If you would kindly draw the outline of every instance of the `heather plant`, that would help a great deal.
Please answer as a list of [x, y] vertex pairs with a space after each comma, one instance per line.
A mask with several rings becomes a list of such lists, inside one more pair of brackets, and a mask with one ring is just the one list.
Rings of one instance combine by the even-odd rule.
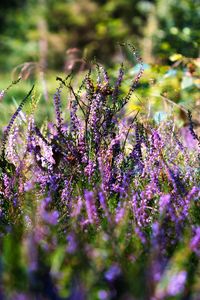
[[[154, 299], [198, 299], [200, 292], [198, 285], [199, 281], [200, 229], [200, 209], [199, 138], [194, 129], [191, 112], [188, 112], [189, 132], [197, 145], [191, 150], [184, 145], [183, 138], [178, 131], [172, 117], [157, 123], [137, 111], [128, 116], [125, 107], [137, 87], [144, 70], [142, 61], [134, 48], [128, 45], [140, 67], [126, 95], [122, 88], [126, 68], [121, 64], [116, 82], [112, 83], [107, 72], [102, 65], [95, 63], [85, 76], [79, 88], [73, 88], [72, 73], [65, 78], [56, 77], [58, 86], [54, 98], [55, 122], [38, 128], [34, 116], [37, 98], [33, 87], [21, 103], [4, 131], [1, 147], [0, 183], [1, 261], [0, 276], [1, 280], [0, 291], [1, 299]], [[65, 119], [66, 114], [62, 106], [61, 92], [67, 94], [69, 105], [69, 118]], [[30, 102], [31, 106], [27, 114], [22, 114], [22, 108]]]

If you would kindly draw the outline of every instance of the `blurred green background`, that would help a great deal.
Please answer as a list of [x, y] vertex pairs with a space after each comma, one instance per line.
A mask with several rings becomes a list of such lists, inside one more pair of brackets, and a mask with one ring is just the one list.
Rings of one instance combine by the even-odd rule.
[[1, 71], [9, 71], [17, 65], [27, 61], [31, 61], [38, 62], [43, 55], [47, 62], [49, 68], [62, 70], [67, 58], [67, 50], [75, 47], [79, 49], [86, 57], [91, 59], [95, 56], [105, 63], [110, 64], [119, 54], [116, 46], [117, 42], [130, 41], [141, 50], [143, 58], [146, 63], [153, 62], [165, 62], [170, 55], [177, 52], [190, 57], [198, 57], [199, 29], [200, 9], [198, 0], [153, 0], [149, 1], [135, 0], [12, 0], [1, 2], [0, 13], [0, 57]]
[[[130, 105], [130, 110], [138, 107], [143, 102], [147, 102], [145, 97], [149, 97], [154, 108], [154, 103], [157, 111], [163, 111], [163, 98], [158, 100], [158, 96], [163, 95], [179, 105], [185, 105], [192, 109], [199, 108], [198, 90], [200, 85], [198, 77], [199, 73], [199, 46], [200, 36], [199, 32], [200, 6], [198, 0], [151, 0], [147, 1], [137, 0], [11, 0], [1, 2], [0, 7], [0, 90], [4, 89], [20, 74], [24, 81], [9, 91], [0, 104], [0, 117], [4, 125], [8, 119], [6, 105], [9, 104], [9, 114], [13, 112], [23, 95], [25, 95], [33, 82], [38, 80], [37, 88], [43, 103], [51, 98], [56, 88], [55, 79], [57, 75], [62, 76], [74, 69], [78, 74], [87, 69], [89, 62], [95, 59], [109, 69], [111, 76], [115, 77], [120, 61], [127, 60], [127, 86], [137, 70], [136, 62], [129, 52], [118, 45], [123, 42], [129, 42], [136, 46], [140, 53], [145, 64], [145, 74], [141, 83], [143, 88], [138, 91], [136, 96], [140, 98], [140, 102], [135, 98]], [[45, 108], [40, 111], [41, 118], [45, 118]]]

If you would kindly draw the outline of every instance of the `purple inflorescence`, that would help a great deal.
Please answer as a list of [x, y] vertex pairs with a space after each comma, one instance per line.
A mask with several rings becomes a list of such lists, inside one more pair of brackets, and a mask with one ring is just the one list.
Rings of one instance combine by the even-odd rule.
[[56, 118], [58, 129], [62, 130], [61, 129], [62, 125], [61, 107], [61, 88], [57, 88], [57, 91], [54, 96], [54, 104], [55, 108]]
[[106, 271], [105, 276], [106, 279], [111, 282], [115, 280], [121, 273], [120, 267], [117, 265], [113, 265]]
[[85, 190], [84, 194], [85, 198], [85, 202], [86, 210], [87, 214], [88, 222], [92, 224], [96, 222], [97, 220], [97, 212], [95, 204], [95, 199], [93, 191], [89, 191]]
[[170, 198], [172, 197], [168, 194], [161, 196], [159, 202], [159, 211], [161, 215], [167, 208], [170, 203]]
[[180, 271], [178, 274], [174, 275], [170, 278], [170, 281], [168, 285], [167, 290], [168, 295], [173, 296], [174, 296], [181, 293], [183, 290], [184, 286], [187, 276], [187, 275], [186, 271]]
[[199, 226], [193, 229], [193, 236], [190, 242], [190, 246], [191, 250], [198, 254], [199, 256], [200, 254], [200, 226]]

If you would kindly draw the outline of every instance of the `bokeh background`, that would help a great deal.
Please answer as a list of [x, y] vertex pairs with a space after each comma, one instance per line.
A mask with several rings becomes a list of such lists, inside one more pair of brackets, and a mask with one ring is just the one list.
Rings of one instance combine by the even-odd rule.
[[[149, 1], [135, 0], [12, 0], [0, 2], [0, 90], [4, 89], [21, 74], [23, 81], [7, 93], [0, 105], [0, 117], [3, 123], [6, 123], [8, 110], [13, 113], [22, 96], [26, 94], [31, 82], [38, 80], [37, 88], [41, 93], [41, 109], [38, 113], [38, 119], [49, 118], [50, 113], [46, 113], [47, 107], [43, 109], [45, 102], [50, 100], [55, 90], [55, 79], [57, 75], [63, 76], [72, 70], [79, 74], [88, 67], [88, 63], [95, 59], [110, 70], [110, 74], [114, 77], [121, 61], [127, 61], [127, 80], [131, 79], [137, 71], [137, 63], [126, 49], [119, 46], [120, 43], [127, 42], [131, 43], [137, 48], [141, 55], [145, 66], [145, 74], [141, 82], [141, 87], [135, 95], [141, 99], [131, 99], [130, 109], [141, 107], [141, 103], [150, 101], [151, 105], [156, 116], [164, 117], [163, 101], [169, 104], [171, 102], [163, 98], [157, 98], [161, 95], [179, 105], [183, 105], [198, 112], [199, 106], [198, 90], [199, 86], [199, 47], [200, 35], [199, 31], [200, 7], [198, 0], [153, 0]], [[182, 122], [184, 118], [183, 113], [179, 111]], [[172, 109], [178, 109], [177, 105]]]
[[13, 67], [26, 61], [40, 61], [42, 55], [45, 60], [49, 68], [58, 69], [62, 69], [67, 55], [66, 50], [76, 47], [81, 50], [82, 54], [86, 57], [91, 59], [95, 56], [108, 64], [115, 59], [118, 53], [116, 47], [116, 43], [129, 40], [141, 50], [145, 62], [165, 62], [171, 54], [180, 53], [189, 57], [198, 57], [199, 30], [200, 8], [197, 0], [171, 0], [167, 1], [161, 0], [144, 1], [140, 0], [31, 0], [11, 0], [1, 2], [0, 19], [0, 55], [1, 71], [10, 71]]

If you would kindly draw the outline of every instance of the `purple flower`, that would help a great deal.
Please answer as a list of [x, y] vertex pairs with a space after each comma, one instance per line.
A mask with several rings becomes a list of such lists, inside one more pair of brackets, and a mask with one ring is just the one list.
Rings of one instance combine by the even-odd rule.
[[163, 213], [170, 202], [170, 200], [171, 196], [168, 194], [164, 195], [163, 194], [160, 198], [159, 203], [159, 211], [161, 215]]
[[61, 194], [61, 200], [67, 204], [68, 204], [71, 198], [72, 192], [71, 181], [65, 180], [64, 181], [64, 187]]
[[71, 215], [71, 217], [76, 217], [80, 215], [81, 210], [83, 206], [83, 202], [81, 197], [79, 196], [77, 200], [75, 199], [77, 201], [74, 201], [73, 208]]
[[58, 127], [58, 129], [62, 130], [61, 129], [62, 125], [61, 108], [61, 87], [56, 89], [58, 90], [57, 91], [54, 96], [54, 103], [56, 115], [56, 119]]
[[158, 236], [160, 227], [159, 228], [159, 223], [158, 222], [154, 222], [152, 225], [152, 234], [153, 238], [156, 238]]
[[176, 295], [181, 293], [183, 291], [187, 276], [187, 275], [186, 271], [180, 271], [180, 272], [172, 276], [171, 275], [170, 281], [167, 288], [168, 295], [172, 296], [176, 296]]
[[52, 201], [50, 197], [45, 198], [41, 203], [40, 208], [40, 214], [43, 221], [50, 225], [56, 225], [58, 221], [59, 215], [58, 211], [57, 210], [49, 211], [47, 209], [48, 206], [51, 202]]
[[148, 212], [148, 201], [146, 198], [145, 191], [141, 192], [140, 197], [136, 194], [133, 195], [132, 200], [132, 204], [131, 202], [134, 217], [135, 219], [136, 224], [138, 231], [140, 227], [140, 230], [144, 229], [145, 226], [148, 226], [150, 220], [150, 216]]
[[25, 294], [19, 293], [20, 294], [15, 294], [14, 298], [15, 296], [15, 298], [12, 299], [19, 300], [28, 300], [29, 297]]
[[6, 155], [9, 160], [16, 166], [19, 165], [19, 161], [20, 159], [18, 154], [16, 150], [16, 147], [19, 142], [22, 142], [18, 140], [19, 134], [19, 125], [15, 126], [14, 127], [11, 131], [8, 137], [8, 141], [6, 151]]
[[118, 207], [116, 211], [115, 220], [115, 222], [118, 224], [121, 220], [122, 222], [123, 217], [124, 219], [125, 211], [125, 207]]
[[68, 244], [67, 247], [67, 252], [71, 254], [75, 252], [77, 248], [77, 244], [75, 236], [76, 235], [72, 232], [73, 233], [68, 234], [67, 239]]
[[25, 192], [29, 191], [34, 188], [34, 183], [30, 180], [24, 183], [24, 190]]
[[92, 160], [89, 160], [87, 165], [84, 170], [84, 171], [86, 175], [86, 177], [87, 175], [90, 180], [91, 178], [91, 177], [93, 174], [95, 170], [96, 165], [95, 164]]
[[47, 223], [51, 225], [56, 225], [58, 221], [59, 215], [58, 211], [49, 212], [45, 212], [45, 210], [42, 215], [42, 219]]
[[94, 224], [92, 223], [96, 223], [97, 219], [97, 210], [96, 210], [94, 194], [92, 191], [89, 191], [85, 190], [84, 194], [85, 198], [85, 202], [87, 214], [89, 223]]
[[180, 133], [183, 138], [183, 142], [184, 146], [191, 150], [197, 148], [198, 142], [196, 139], [194, 139], [193, 135], [192, 135], [190, 130], [189, 127], [183, 127], [182, 129], [181, 127]]
[[193, 229], [194, 233], [194, 235], [190, 242], [190, 249], [196, 253], [196, 254], [200, 255], [200, 226], [197, 227]]
[[101, 300], [107, 300], [109, 295], [107, 291], [103, 290], [100, 290], [98, 293], [98, 298]]
[[115, 264], [116, 265], [112, 265], [107, 271], [106, 270], [105, 277], [107, 280], [112, 282], [113, 281], [121, 274], [121, 270], [119, 266]]
[[4, 190], [3, 192], [5, 197], [9, 199], [12, 197], [12, 181], [10, 177], [6, 174], [3, 175]]
[[157, 130], [152, 130], [152, 133], [153, 145], [155, 148], [155, 149], [159, 150], [163, 148], [164, 146], [164, 144], [160, 136], [160, 135]]
[[164, 161], [163, 165], [165, 165], [166, 173], [169, 180], [172, 184], [175, 192], [179, 195], [180, 193], [183, 197], [184, 196], [186, 192], [185, 187], [181, 179], [181, 177], [179, 173], [179, 170], [174, 168], [174, 170], [172, 170]]
[[108, 209], [104, 194], [102, 193], [104, 192], [99, 192], [99, 198], [100, 204], [106, 217], [109, 219], [107, 220], [110, 220], [109, 211], [109, 209]]
[[135, 228], [135, 232], [136, 234], [140, 239], [143, 245], [144, 244], [145, 244], [147, 240], [146, 241], [146, 237], [144, 233], [143, 231], [142, 233], [141, 226], [140, 227], [136, 225]]

